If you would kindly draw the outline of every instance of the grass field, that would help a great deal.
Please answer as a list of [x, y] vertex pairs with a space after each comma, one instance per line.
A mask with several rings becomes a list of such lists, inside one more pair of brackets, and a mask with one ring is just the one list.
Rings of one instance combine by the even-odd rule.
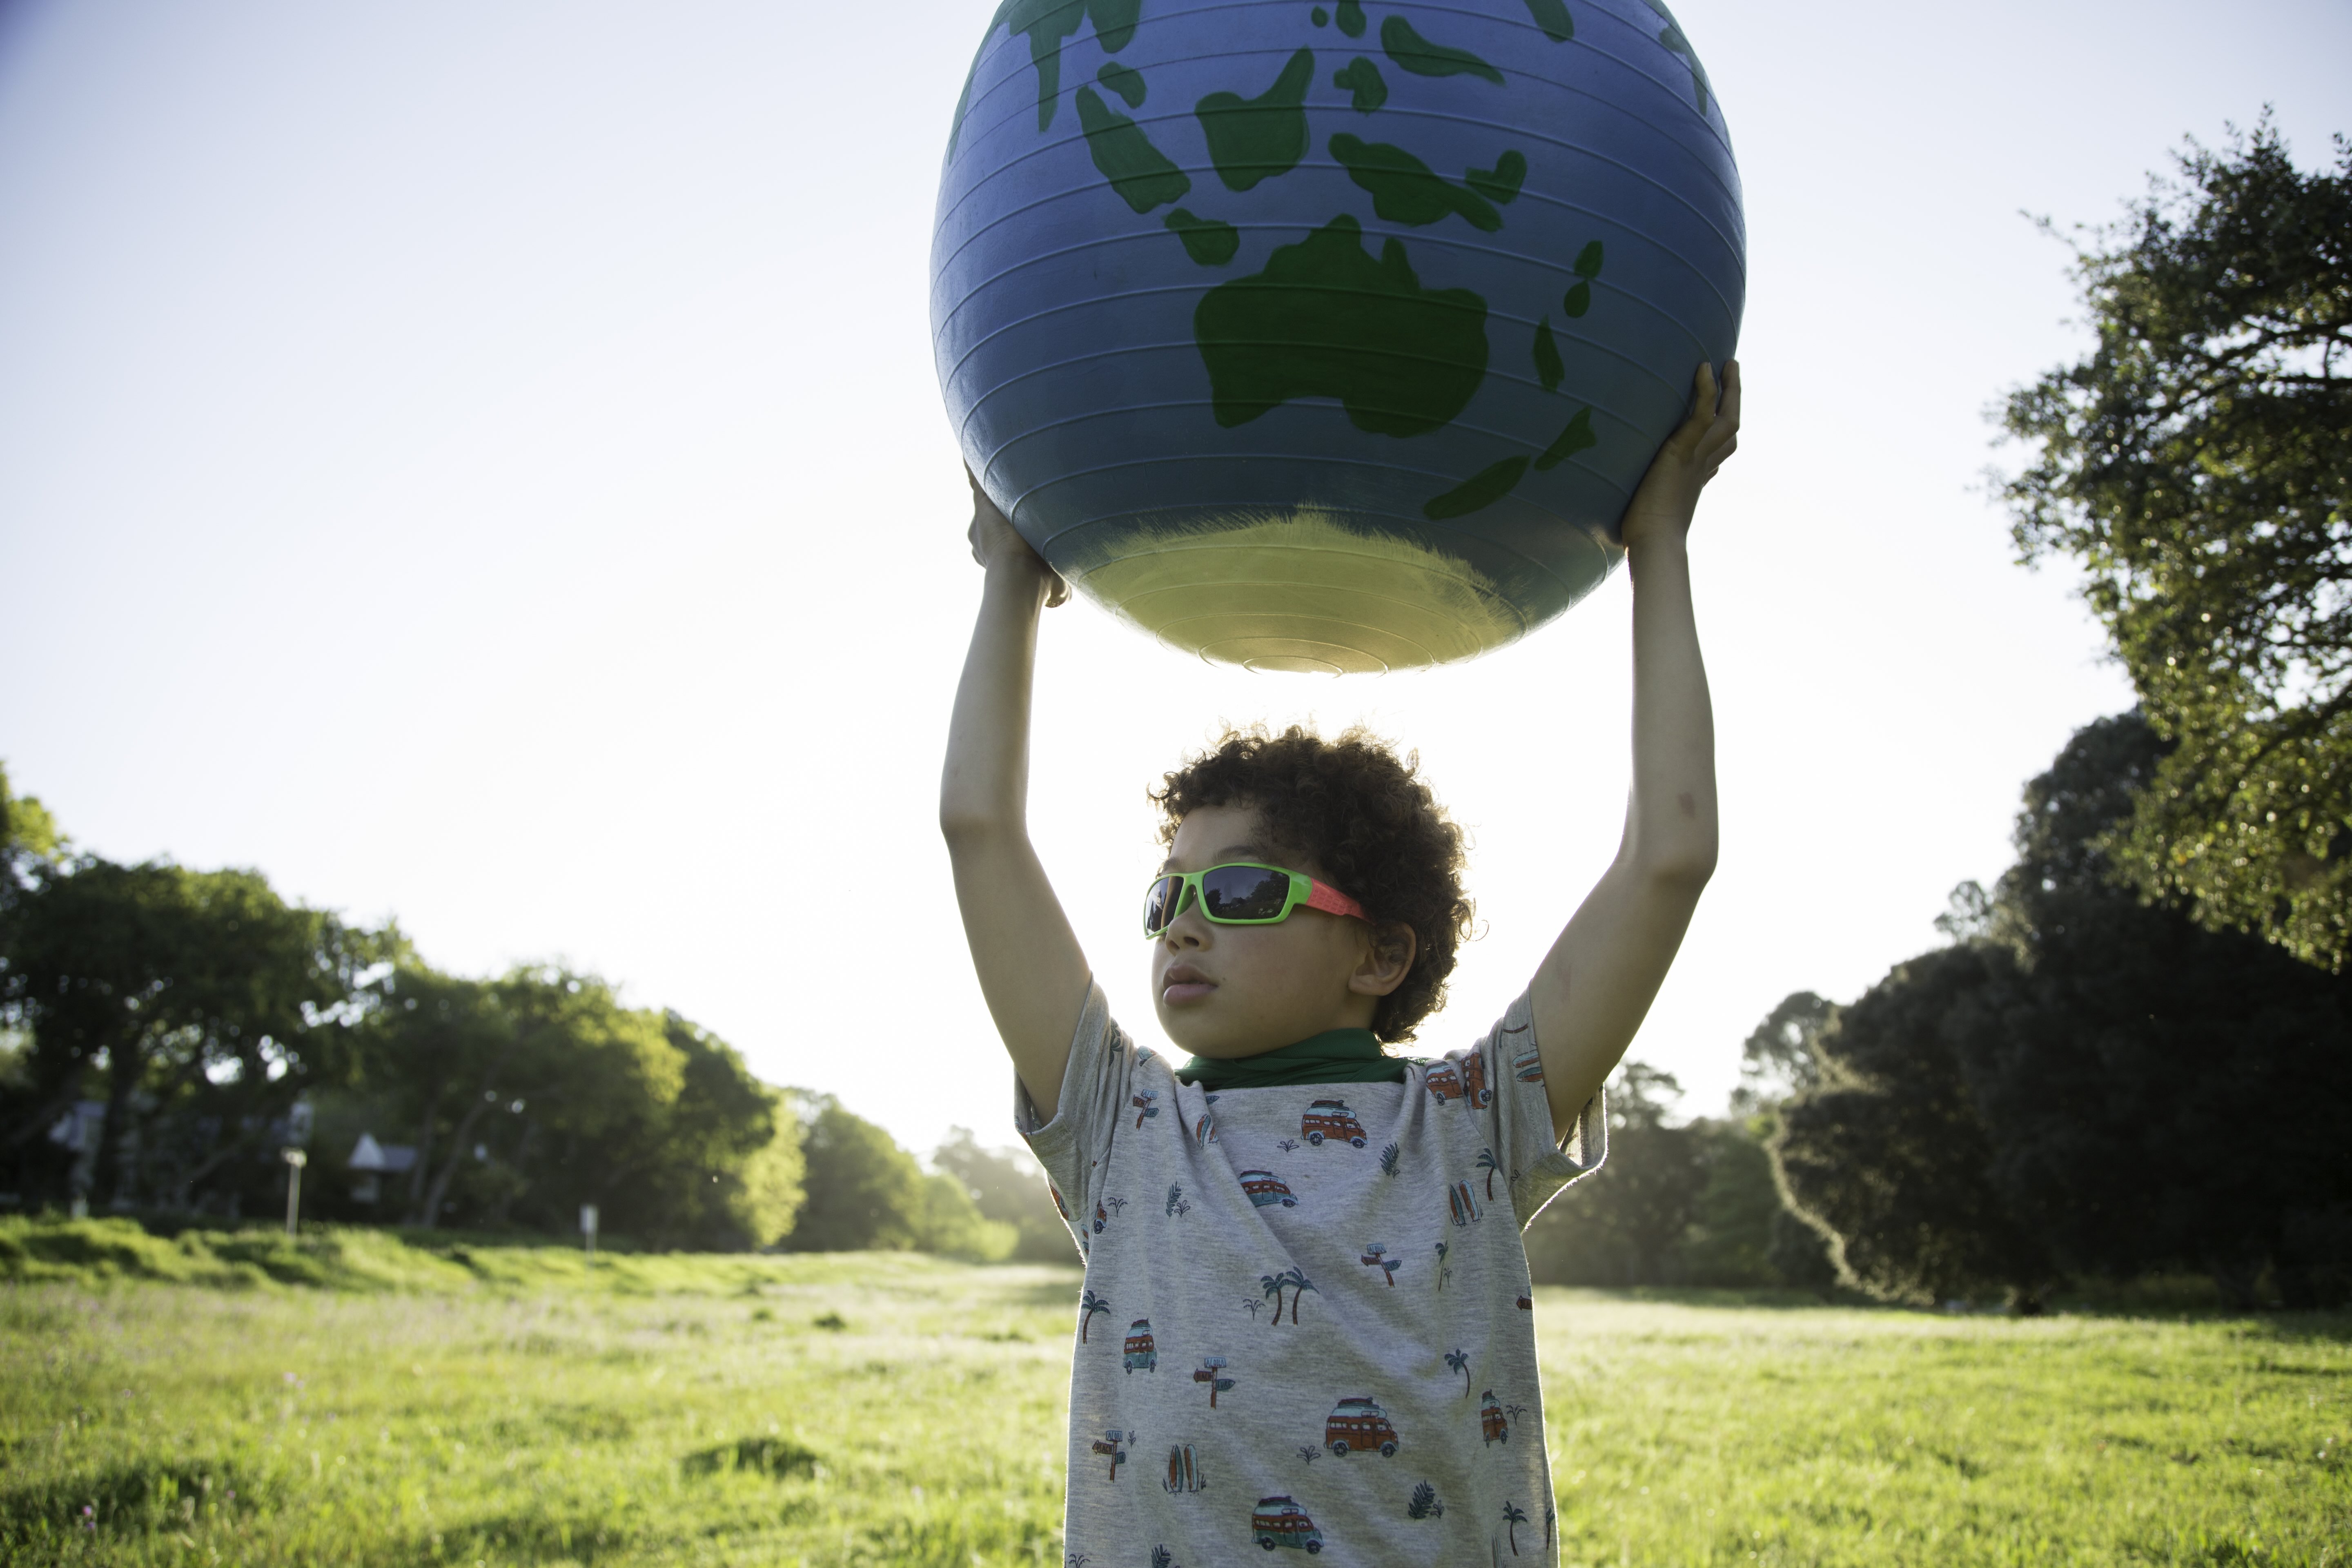
[[[583, 1258], [556, 1249], [411, 1246], [370, 1234], [150, 1239], [126, 1226], [0, 1226], [0, 1562], [44, 1563], [1059, 1563], [1061, 1426], [1076, 1269], [962, 1266], [905, 1255]], [[1577, 1563], [2351, 1564], [2352, 1319], [2064, 1315], [2021, 1321], [1751, 1301], [1659, 1300], [1547, 1289], [1536, 1298], [1564, 1561]]]

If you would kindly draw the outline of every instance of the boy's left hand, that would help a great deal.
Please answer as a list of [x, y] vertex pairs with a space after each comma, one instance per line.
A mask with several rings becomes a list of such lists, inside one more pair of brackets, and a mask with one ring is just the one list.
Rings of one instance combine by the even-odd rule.
[[1740, 378], [1737, 360], [1726, 362], [1719, 397], [1713, 368], [1703, 361], [1695, 374], [1693, 415], [1663, 444], [1622, 519], [1622, 543], [1631, 552], [1655, 542], [1682, 542], [1687, 535], [1701, 490], [1736, 448], [1740, 404]]

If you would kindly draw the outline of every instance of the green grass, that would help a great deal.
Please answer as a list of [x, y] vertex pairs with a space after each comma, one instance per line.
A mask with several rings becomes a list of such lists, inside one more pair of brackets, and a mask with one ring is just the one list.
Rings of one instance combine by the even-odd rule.
[[[905, 1255], [582, 1258], [560, 1248], [407, 1245], [392, 1237], [334, 1231], [293, 1244], [256, 1232], [154, 1240], [127, 1226], [1, 1224], [0, 1563], [1058, 1563], [1062, 1437], [1076, 1268], [964, 1266]], [[2352, 1428], [2352, 1320], [2066, 1315], [2024, 1320], [1542, 1289], [1537, 1298], [1564, 1561], [1579, 1563], [2352, 1564], [2352, 1489], [2342, 1455]]]

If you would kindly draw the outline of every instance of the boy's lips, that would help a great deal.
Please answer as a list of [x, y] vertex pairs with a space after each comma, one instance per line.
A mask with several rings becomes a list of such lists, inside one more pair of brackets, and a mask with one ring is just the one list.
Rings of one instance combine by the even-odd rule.
[[1180, 1005], [1204, 997], [1216, 988], [1216, 984], [1196, 969], [1187, 964], [1178, 964], [1168, 970], [1162, 976], [1162, 1001], [1169, 1005]]

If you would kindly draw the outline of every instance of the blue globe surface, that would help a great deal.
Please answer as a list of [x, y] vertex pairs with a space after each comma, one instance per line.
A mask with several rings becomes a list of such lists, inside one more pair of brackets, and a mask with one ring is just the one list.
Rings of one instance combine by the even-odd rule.
[[1744, 298], [1744, 218], [1727, 131], [1699, 58], [1660, 0], [1003, 0], [984, 35], [954, 121], [940, 192], [932, 258], [932, 323], [941, 387], [967, 462], [1025, 538], [1083, 592], [1172, 647], [1261, 669], [1377, 670], [1462, 659], [1509, 641], [1559, 614], [1600, 583], [1620, 556], [1616, 524], [1657, 447], [1685, 414], [1694, 369], [1733, 353]]

